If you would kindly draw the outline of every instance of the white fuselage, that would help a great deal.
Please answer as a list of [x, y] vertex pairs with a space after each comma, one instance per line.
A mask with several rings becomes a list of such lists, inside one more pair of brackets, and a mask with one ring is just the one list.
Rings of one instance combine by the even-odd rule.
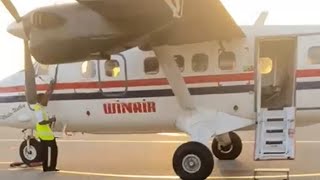
[[[120, 74], [116, 77], [110, 77], [106, 75], [105, 60], [93, 61], [95, 65], [87, 69], [90, 75], [84, 75], [85, 65], [81, 63], [63, 64], [58, 65], [56, 88], [47, 109], [49, 114], [57, 116], [56, 130], [61, 130], [66, 125], [67, 131], [93, 133], [143, 133], [174, 132], [178, 131], [175, 123], [181, 110], [171, 89], [161, 69], [157, 70], [157, 66], [145, 60], [155, 56], [152, 51], [140, 51], [137, 47], [121, 53], [126, 57], [127, 70], [125, 74], [124, 62], [120, 56], [113, 55], [112, 59], [118, 60], [120, 67]], [[294, 94], [292, 106], [297, 108], [296, 120], [298, 126], [302, 126], [317, 123], [320, 113], [320, 64], [313, 64], [308, 61], [308, 53], [311, 47], [320, 46], [320, 26], [265, 26], [257, 27], [243, 27], [246, 38], [223, 41], [223, 45], [226, 51], [232, 51], [235, 55], [235, 61], [222, 62], [219, 58], [219, 43], [216, 41], [172, 47], [167, 53], [173, 57], [183, 57], [182, 74], [196, 105], [208, 109], [214, 109], [235, 115], [255, 120], [257, 111], [260, 107], [258, 84], [263, 84], [259, 75], [256, 61], [258, 56], [257, 39], [292, 39], [296, 46], [291, 62], [295, 83], [290, 87]], [[32, 112], [25, 101], [24, 92], [24, 72], [19, 72], [3, 80], [0, 84], [0, 125], [21, 128], [33, 128], [35, 121]], [[48, 71], [38, 70], [37, 84], [39, 92], [44, 92], [51, 78], [55, 78], [56, 66], [50, 65]], [[203, 62], [202, 67], [197, 67], [197, 62]], [[96, 69], [98, 61], [100, 65], [100, 70]], [[208, 57], [207, 64], [205, 58]], [[100, 72], [100, 82], [98, 77]], [[127, 72], [127, 82], [125, 77]]]

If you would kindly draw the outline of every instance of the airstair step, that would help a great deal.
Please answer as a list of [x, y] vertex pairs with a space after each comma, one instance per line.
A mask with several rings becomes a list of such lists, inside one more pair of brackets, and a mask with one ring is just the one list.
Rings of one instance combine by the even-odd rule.
[[276, 145], [283, 144], [283, 141], [266, 141], [266, 144], [269, 145]]
[[269, 118], [268, 117], [267, 122], [280, 122], [284, 121], [284, 118]]
[[287, 107], [282, 110], [274, 110], [262, 109], [258, 116], [256, 129], [255, 158], [256, 160], [289, 159], [294, 159], [295, 149], [294, 133], [289, 134], [290, 132], [294, 132], [295, 125], [294, 121], [295, 117], [295, 107]]
[[285, 154], [287, 152], [265, 152], [262, 154], [270, 155], [275, 154], [273, 155]]
[[282, 129], [268, 129], [267, 128], [266, 133], [282, 133], [285, 131]]

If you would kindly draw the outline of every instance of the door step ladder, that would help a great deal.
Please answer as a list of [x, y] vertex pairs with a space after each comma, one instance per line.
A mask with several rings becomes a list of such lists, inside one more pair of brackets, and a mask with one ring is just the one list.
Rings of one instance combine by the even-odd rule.
[[256, 130], [255, 149], [255, 160], [267, 160], [294, 159], [295, 153], [295, 137], [294, 139], [295, 131], [295, 107], [286, 107], [280, 110], [270, 110], [263, 108], [260, 113], [258, 113]]

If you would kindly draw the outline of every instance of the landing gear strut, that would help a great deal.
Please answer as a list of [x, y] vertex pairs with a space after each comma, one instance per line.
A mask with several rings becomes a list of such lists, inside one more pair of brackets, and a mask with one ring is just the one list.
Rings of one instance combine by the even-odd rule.
[[186, 180], [203, 180], [207, 178], [212, 172], [214, 165], [213, 155], [212, 154], [208, 148], [204, 145], [198, 142], [190, 142], [183, 144], [178, 148], [174, 154], [173, 161], [173, 167], [175, 172], [181, 179]]
[[229, 145], [223, 146], [218, 142], [217, 138], [214, 138], [212, 145], [212, 149], [213, 153], [218, 159], [223, 160], [233, 160], [235, 159], [241, 154], [242, 150], [242, 143], [241, 139], [237, 134], [233, 132], [229, 132], [229, 135], [231, 142]]

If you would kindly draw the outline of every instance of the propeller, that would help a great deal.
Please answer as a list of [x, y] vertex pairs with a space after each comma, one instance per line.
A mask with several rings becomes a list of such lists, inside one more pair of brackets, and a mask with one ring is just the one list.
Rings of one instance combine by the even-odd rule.
[[6, 8], [14, 18], [16, 21], [16, 22], [20, 22], [21, 20], [21, 18], [17, 10], [13, 4], [10, 0], [1, 0], [4, 5]]
[[30, 104], [36, 104], [37, 102], [37, 92], [35, 78], [35, 72], [31, 57], [30, 49], [29, 48], [29, 44], [27, 40], [24, 40], [24, 52], [25, 60], [24, 64], [25, 72], [25, 91], [27, 102]]
[[16, 21], [17, 24], [22, 23], [24, 31], [26, 35], [26, 39], [24, 39], [24, 58], [25, 78], [25, 91], [26, 99], [29, 104], [36, 104], [37, 102], [37, 94], [35, 78], [35, 72], [34, 67], [32, 63], [32, 61], [29, 44], [29, 34], [24, 25], [23, 19], [19, 14], [17, 10], [11, 1], [12, 0], [1, 0], [4, 5]]

